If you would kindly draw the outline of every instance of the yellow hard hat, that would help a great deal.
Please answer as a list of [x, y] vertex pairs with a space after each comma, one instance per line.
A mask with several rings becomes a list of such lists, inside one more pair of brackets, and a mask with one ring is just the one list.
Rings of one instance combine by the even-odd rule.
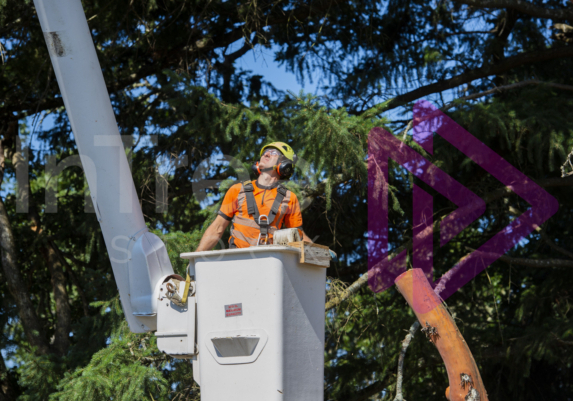
[[261, 150], [260, 154], [261, 158], [266, 148], [273, 147], [277, 149], [288, 159], [292, 161], [295, 161], [295, 154], [292, 148], [287, 144], [283, 142], [274, 142], [264, 146]]

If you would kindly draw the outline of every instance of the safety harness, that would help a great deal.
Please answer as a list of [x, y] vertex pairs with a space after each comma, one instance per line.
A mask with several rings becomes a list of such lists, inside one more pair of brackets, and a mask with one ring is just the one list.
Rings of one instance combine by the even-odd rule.
[[257, 245], [260, 245], [262, 240], [264, 245], [268, 244], [269, 225], [273, 222], [279, 210], [280, 206], [288, 191], [285, 187], [278, 185], [277, 190], [277, 195], [273, 203], [270, 211], [268, 215], [260, 215], [259, 210], [254, 195], [254, 188], [251, 181], [246, 181], [242, 183], [247, 205], [248, 214], [253, 216], [255, 223], [259, 226], [260, 233], [257, 241]]

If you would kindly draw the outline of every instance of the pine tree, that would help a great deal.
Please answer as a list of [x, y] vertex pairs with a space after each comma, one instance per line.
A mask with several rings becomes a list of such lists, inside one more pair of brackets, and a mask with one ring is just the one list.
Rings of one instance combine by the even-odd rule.
[[[530, 206], [437, 135], [432, 156], [414, 143], [410, 132], [413, 101], [426, 98], [445, 110], [449, 116], [556, 198], [561, 206], [556, 215], [445, 302], [478, 362], [490, 399], [571, 399], [573, 325], [570, 314], [573, 257], [571, 177], [560, 177], [573, 169], [566, 161], [573, 147], [572, 97], [573, 48], [563, 30], [550, 29], [553, 23], [573, 24], [571, 5], [552, 0], [529, 2], [471, 0], [354, 2], [142, 0], [137, 2], [104, 2], [89, 0], [83, 2], [121, 133], [134, 139], [128, 149], [133, 175], [149, 228], [165, 240], [174, 269], [181, 275], [186, 268], [178, 253], [193, 250], [216, 213], [225, 190], [249, 172], [262, 143], [278, 140], [290, 143], [302, 160], [288, 186], [303, 201], [304, 229], [310, 237], [334, 250], [341, 259], [328, 270], [328, 299], [333, 300], [367, 271], [368, 134], [373, 127], [384, 127], [486, 201], [486, 213], [443, 248], [435, 247], [434, 266], [437, 278]], [[0, 399], [43, 400], [200, 399], [189, 362], [160, 354], [152, 334], [131, 334], [126, 327], [105, 245], [94, 213], [84, 213], [86, 184], [81, 168], [67, 167], [55, 181], [45, 174], [46, 156], [59, 161], [78, 154], [32, 1], [0, 2], [0, 146], [1, 324]], [[327, 312], [325, 400], [393, 399], [400, 344], [415, 317], [395, 288], [376, 294], [365, 286]], [[390, 164], [390, 245], [394, 252], [412, 239], [412, 185], [418, 184], [434, 196], [434, 220], [438, 220], [456, 207], [396, 164]], [[419, 335], [412, 340], [405, 363], [404, 398], [441, 400], [448, 385], [443, 364], [433, 345]], [[320, 96], [279, 91], [261, 77], [240, 68], [240, 57], [265, 51], [303, 82], [319, 76]], [[25, 171], [30, 184], [27, 212], [19, 210], [22, 200], [15, 185], [17, 171]], [[56, 189], [58, 213], [47, 212], [46, 188]], [[168, 183], [166, 200], [156, 191], [156, 181]], [[233, 162], [207, 163], [223, 154], [233, 157]], [[200, 179], [210, 185], [198, 191]]]

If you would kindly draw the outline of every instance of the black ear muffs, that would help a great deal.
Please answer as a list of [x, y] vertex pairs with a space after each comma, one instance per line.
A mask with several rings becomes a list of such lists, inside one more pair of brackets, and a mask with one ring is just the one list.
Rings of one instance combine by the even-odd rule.
[[286, 179], [291, 177], [294, 172], [294, 162], [288, 159], [285, 159], [282, 161], [276, 166], [277, 172], [280, 178], [284, 178]]

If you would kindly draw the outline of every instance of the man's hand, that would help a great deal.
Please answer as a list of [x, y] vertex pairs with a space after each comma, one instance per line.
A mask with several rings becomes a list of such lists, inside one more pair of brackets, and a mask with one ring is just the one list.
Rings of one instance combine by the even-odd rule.
[[195, 251], [196, 252], [211, 250], [217, 243], [221, 238], [225, 230], [231, 222], [218, 215], [211, 225], [207, 229], [204, 234], [201, 240], [199, 245]]

